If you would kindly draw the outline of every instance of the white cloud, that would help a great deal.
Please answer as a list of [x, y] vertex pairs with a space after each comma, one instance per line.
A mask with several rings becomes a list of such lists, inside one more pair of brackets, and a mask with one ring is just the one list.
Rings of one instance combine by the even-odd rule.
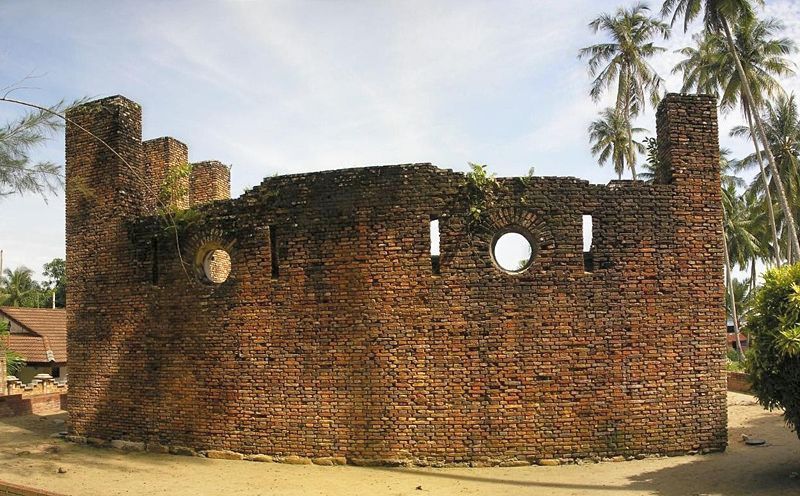
[[[463, 168], [468, 160], [488, 163], [502, 175], [524, 174], [532, 164], [542, 174], [572, 175], [602, 182], [614, 177], [610, 168], [599, 169], [589, 153], [585, 128], [605, 103], [595, 104], [588, 98], [589, 78], [577, 50], [600, 39], [585, 27], [597, 13], [617, 8], [618, 2], [569, 1], [317, 2], [116, 2], [112, 9], [104, 2], [86, 0], [77, 6], [33, 0], [11, 3], [1, 22], [11, 42], [3, 46], [0, 78], [11, 82], [34, 68], [49, 75], [37, 85], [50, 88], [29, 95], [38, 101], [54, 101], [64, 97], [121, 93], [143, 104], [145, 138], [169, 134], [188, 143], [192, 160], [217, 159], [233, 164], [234, 193], [274, 173], [300, 172], [349, 166], [424, 161], [451, 168]], [[63, 200], [53, 200], [48, 207], [37, 200], [5, 200], [1, 208], [14, 214], [0, 217], [0, 248], [6, 247], [8, 261], [38, 267], [41, 261], [63, 254]], [[670, 50], [653, 62], [672, 90], [680, 88], [679, 77], [668, 74], [679, 57], [674, 51], [690, 42], [678, 29], [665, 46]], [[787, 1], [769, 2], [767, 13], [785, 18], [788, 35], [799, 40], [800, 5]], [[56, 159], [63, 153], [58, 141], [41, 156]], [[653, 114], [649, 111], [638, 124], [655, 132]], [[732, 114], [722, 119], [723, 134], [738, 117]], [[786, 87], [800, 89], [797, 78], [790, 79]], [[0, 106], [0, 117], [14, 114]], [[29, 231], [29, 226], [41, 226], [40, 232]], [[735, 144], [745, 153], [746, 143]]]

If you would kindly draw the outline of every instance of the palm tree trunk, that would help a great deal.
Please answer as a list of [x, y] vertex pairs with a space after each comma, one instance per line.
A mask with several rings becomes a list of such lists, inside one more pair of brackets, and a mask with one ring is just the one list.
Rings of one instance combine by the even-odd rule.
[[627, 126], [627, 134], [628, 144], [626, 158], [628, 167], [631, 171], [633, 180], [637, 179], [635, 164], [635, 150], [633, 149], [632, 132], [632, 127], [630, 111], [630, 83], [629, 76], [630, 72], [627, 65], [623, 65], [619, 75], [616, 108], [616, 112], [624, 118]]
[[636, 181], [637, 177], [635, 163], [636, 152], [633, 145], [632, 134], [632, 117], [630, 107], [630, 87], [629, 72], [626, 76], [626, 83], [624, 109], [627, 125], [627, 132], [629, 156], [628, 159], [629, 165], [632, 175], [632, 179]]
[[787, 260], [791, 261], [794, 255], [792, 251], [792, 247], [791, 243], [787, 243]]
[[750, 130], [750, 135], [754, 145], [756, 157], [760, 170], [764, 185], [770, 225], [773, 238], [774, 251], [773, 255], [777, 266], [781, 266], [780, 246], [771, 194], [770, 189], [770, 179], [766, 176], [766, 171], [764, 167], [759, 145], [754, 132], [753, 121], [750, 107], [748, 103], [743, 102], [744, 111]]
[[[775, 181], [780, 203], [787, 225], [790, 241], [789, 245], [793, 247], [792, 254], [792, 258], [788, 258], [790, 264], [800, 253], [800, 242], [797, 237], [796, 226], [776, 164], [760, 116], [757, 112], [753, 112], [752, 117], [755, 122], [759, 137], [763, 145]], [[729, 50], [735, 62], [740, 79], [743, 92], [742, 96], [750, 108], [755, 110], [754, 100], [750, 86], [740, 60], [727, 20], [723, 18], [722, 23], [724, 29]]]
[[745, 357], [742, 349], [739, 331], [739, 324], [735, 298], [735, 294], [731, 279], [731, 268], [727, 245], [726, 235], [723, 230], [723, 246], [725, 258], [725, 264], [726, 284], [730, 298], [732, 318], [734, 327], [737, 352], [741, 360]]

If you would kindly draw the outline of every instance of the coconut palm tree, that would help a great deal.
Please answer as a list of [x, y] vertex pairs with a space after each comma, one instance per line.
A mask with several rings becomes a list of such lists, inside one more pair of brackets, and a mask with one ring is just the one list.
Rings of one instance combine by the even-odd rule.
[[[754, 291], [758, 279], [757, 270], [757, 264], [759, 260], [766, 262], [767, 266], [772, 266], [778, 258], [776, 255], [775, 242], [771, 235], [772, 220], [769, 215], [767, 207], [762, 194], [760, 196], [749, 189], [744, 192], [742, 197], [749, 215], [750, 221], [750, 231], [757, 241], [758, 246], [750, 260], [750, 282]], [[782, 242], [781, 238], [778, 238], [778, 243]]]
[[14, 270], [8, 269], [4, 270], [4, 277], [0, 278], [0, 304], [6, 306], [28, 306], [35, 303], [38, 288], [36, 282], [32, 279], [33, 272], [26, 267], [22, 266]]
[[[770, 99], [785, 93], [777, 78], [794, 75], [794, 65], [787, 57], [796, 51], [796, 45], [792, 39], [776, 36], [785, 26], [776, 19], [760, 20], [754, 17], [741, 19], [733, 28], [734, 44], [747, 80], [749, 81], [754, 100], [755, 108], [760, 108]], [[737, 70], [726, 40], [722, 34], [710, 31], [705, 31], [692, 36], [695, 46], [685, 47], [677, 52], [687, 57], [674, 66], [672, 73], [683, 73], [683, 92], [694, 91], [718, 96], [721, 110], [728, 111], [734, 109], [742, 102], [742, 79]]]
[[[760, 118], [751, 86], [739, 55], [730, 25], [745, 22], [755, 17], [753, 2], [763, 6], [763, 0], [665, 0], [661, 9], [662, 17], [672, 15], [671, 25], [680, 17], [684, 19], [684, 32], [688, 29], [688, 24], [702, 13], [705, 31], [723, 34], [741, 82], [741, 97], [747, 108], [751, 109], [751, 115], [758, 138], [765, 147], [768, 162], [774, 176], [780, 177], [775, 160], [768, 146], [767, 136]], [[787, 231], [789, 235], [794, 259], [800, 257], [800, 244], [796, 231], [797, 227], [781, 181], [776, 181], [776, 191], [781, 208], [787, 220]]]
[[731, 301], [731, 292], [726, 293], [726, 308], [732, 321], [733, 319], [732, 307], [735, 306], [737, 310], [737, 314], [741, 323], [742, 318], [746, 319], [747, 314], [750, 309], [753, 294], [751, 280], [747, 278], [740, 280], [736, 278], [732, 278], [733, 295], [734, 301]]
[[[660, 98], [663, 91], [664, 81], [650, 65], [648, 61], [651, 57], [667, 49], [654, 45], [653, 40], [658, 36], [665, 38], [669, 36], [669, 26], [660, 19], [649, 15], [649, 9], [645, 3], [639, 3], [628, 9], [620, 8], [613, 14], [603, 13], [588, 25], [596, 33], [601, 31], [610, 36], [611, 41], [586, 47], [579, 51], [579, 58], [588, 58], [589, 72], [594, 77], [589, 95], [598, 102], [606, 91], [616, 84], [616, 97], [615, 110], [626, 121], [629, 132], [628, 139], [633, 142], [631, 121], [644, 109], [648, 100], [655, 106]], [[630, 157], [624, 157], [634, 179], [636, 179], [635, 161], [628, 161]], [[633, 149], [634, 145], [625, 147]]]
[[728, 294], [736, 338], [737, 351], [743, 358], [743, 351], [741, 345], [739, 319], [731, 273], [734, 262], [740, 268], [744, 268], [758, 248], [758, 242], [750, 231], [751, 227], [751, 221], [742, 198], [737, 195], [736, 187], [731, 183], [722, 187], [723, 221], [723, 247], [725, 263], [726, 286]]
[[[775, 158], [780, 176], [780, 181], [776, 181], [770, 171], [762, 171], [755, 177], [750, 189], [755, 195], [763, 195], [765, 191], [764, 183], [773, 186], [779, 182], [783, 185], [792, 206], [792, 215], [797, 218], [800, 214], [800, 114], [795, 96], [779, 96], [774, 103], [768, 103], [761, 117], [768, 139], [768, 148]], [[730, 131], [731, 136], [752, 137], [754, 133], [750, 127], [742, 126], [737, 126]], [[752, 154], [741, 160], [741, 168], [752, 167], [757, 161], [757, 154]], [[784, 216], [777, 219], [781, 224], [781, 231], [787, 232], [789, 224]]]
[[[756, 108], [761, 108], [768, 98], [783, 94], [783, 90], [777, 78], [793, 75], [793, 63], [785, 57], [796, 50], [794, 42], [787, 38], [774, 38], [775, 34], [783, 29], [783, 25], [775, 19], [761, 21], [753, 17], [743, 19], [734, 26], [735, 45], [743, 68], [752, 90]], [[717, 32], [706, 31], [692, 36], [696, 46], [684, 48], [678, 51], [686, 57], [676, 65], [672, 73], [683, 73], [683, 92], [694, 91], [718, 96], [721, 111], [728, 111], [740, 104], [743, 114], [752, 128], [752, 111], [742, 95], [742, 82], [724, 36]], [[773, 245], [776, 249], [776, 262], [780, 264], [780, 247], [770, 188], [764, 183], [764, 189], [768, 197], [766, 201], [769, 212]], [[762, 172], [761, 178], [768, 181], [768, 176], [763, 173], [764, 166], [756, 136], [752, 134], [756, 160]]]
[[588, 130], [591, 144], [591, 153], [598, 158], [598, 163], [602, 166], [610, 161], [613, 165], [616, 175], [621, 179], [625, 169], [635, 167], [637, 153], [644, 153], [646, 149], [642, 143], [634, 140], [633, 135], [646, 131], [641, 128], [630, 128], [630, 121], [614, 108], [607, 108], [599, 113], [599, 118], [591, 123]]

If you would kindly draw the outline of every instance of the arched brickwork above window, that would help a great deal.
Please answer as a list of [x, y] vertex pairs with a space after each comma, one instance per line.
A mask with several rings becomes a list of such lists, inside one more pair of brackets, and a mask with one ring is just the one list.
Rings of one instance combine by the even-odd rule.
[[551, 251], [555, 246], [555, 241], [546, 221], [529, 207], [514, 206], [496, 208], [488, 211], [482, 222], [475, 227], [473, 234], [473, 244], [483, 256], [492, 258], [494, 265], [498, 265], [494, 259], [493, 250], [495, 244], [502, 235], [508, 233], [518, 233], [524, 236], [531, 245], [531, 261], [525, 265], [524, 270], [516, 271], [510, 271], [502, 269], [506, 272], [522, 273], [536, 267], [540, 258], [548, 256]]
[[236, 240], [229, 239], [222, 231], [214, 229], [203, 233], [198, 233], [190, 236], [188, 241], [182, 250], [185, 263], [191, 265], [193, 275], [200, 281], [209, 285], [221, 284], [227, 280], [233, 269], [233, 247]]

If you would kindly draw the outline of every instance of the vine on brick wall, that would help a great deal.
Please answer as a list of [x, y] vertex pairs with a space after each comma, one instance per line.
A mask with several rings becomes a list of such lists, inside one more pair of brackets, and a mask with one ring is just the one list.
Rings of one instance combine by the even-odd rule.
[[[467, 213], [467, 224], [470, 231], [476, 230], [484, 221], [488, 211], [498, 206], [499, 198], [506, 193], [510, 193], [509, 188], [498, 181], [495, 173], [489, 172], [487, 165], [469, 162], [470, 172], [464, 175], [466, 180], [464, 186], [468, 200]], [[530, 167], [527, 175], [516, 179], [525, 187], [529, 187], [534, 176], [534, 168]], [[523, 195], [520, 199], [522, 204], [528, 204], [526, 199]]]
[[481, 223], [489, 209], [495, 205], [499, 190], [501, 187], [496, 178], [496, 174], [488, 172], [488, 165], [469, 162], [470, 171], [465, 176], [465, 189], [468, 203], [467, 208], [467, 224], [470, 230], [474, 230]]
[[167, 168], [164, 180], [159, 191], [159, 202], [161, 206], [161, 210], [168, 209], [175, 211], [179, 208], [180, 199], [185, 198], [188, 193], [189, 177], [193, 168], [192, 164], [186, 163]]

